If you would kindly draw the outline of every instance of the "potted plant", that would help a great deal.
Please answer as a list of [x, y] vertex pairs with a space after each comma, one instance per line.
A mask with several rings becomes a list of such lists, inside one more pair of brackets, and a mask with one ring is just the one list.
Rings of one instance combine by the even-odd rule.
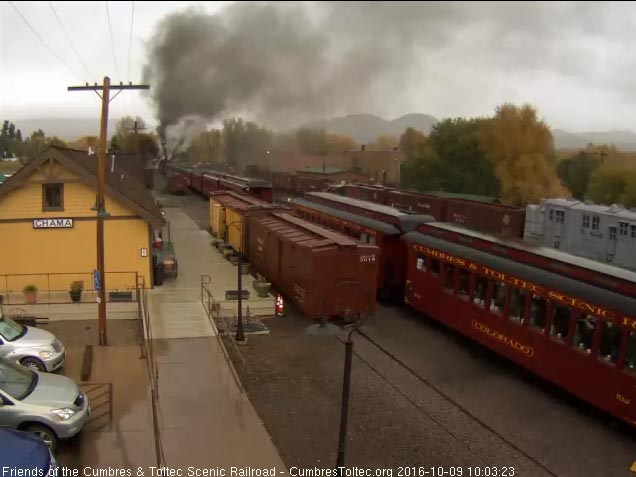
[[32, 304], [36, 302], [37, 292], [37, 288], [35, 285], [29, 284], [24, 287], [23, 292], [25, 295], [26, 303]]
[[70, 284], [70, 288], [69, 293], [71, 298], [73, 302], [77, 302], [81, 301], [81, 295], [83, 290], [84, 282], [82, 281], [74, 281]]

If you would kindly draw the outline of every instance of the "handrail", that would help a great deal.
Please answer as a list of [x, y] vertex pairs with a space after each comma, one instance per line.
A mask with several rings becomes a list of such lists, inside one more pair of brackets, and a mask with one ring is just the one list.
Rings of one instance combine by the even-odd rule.
[[165, 458], [158, 416], [158, 369], [156, 365], [156, 360], [154, 352], [154, 338], [147, 300], [147, 291], [143, 288], [137, 288], [139, 304], [139, 311], [140, 317], [144, 331], [144, 336], [142, 336], [142, 349], [146, 359], [146, 365], [149, 376], [151, 399], [151, 405], [154, 435], [155, 439], [155, 448], [157, 464], [160, 467], [165, 466]]
[[[222, 320], [225, 327], [225, 333], [229, 335], [229, 328], [226, 320], [220, 316], [220, 307], [207, 287], [211, 282], [211, 277], [208, 275], [201, 275], [201, 289], [202, 305], [211, 324], [215, 332], [219, 347], [222, 351], [236, 385], [239, 389], [240, 394], [244, 395], [245, 391], [237, 374], [215, 322], [219, 322]], [[245, 368], [246, 363], [244, 358], [238, 349], [235, 341], [231, 339], [236, 352]], [[207, 299], [204, 299], [204, 292], [205, 294]], [[214, 315], [216, 312], [216, 318]]]

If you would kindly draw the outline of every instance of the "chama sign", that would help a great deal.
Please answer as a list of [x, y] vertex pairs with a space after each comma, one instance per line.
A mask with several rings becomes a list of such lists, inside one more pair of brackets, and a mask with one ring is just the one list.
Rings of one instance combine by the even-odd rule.
[[51, 219], [33, 219], [33, 228], [73, 228], [73, 218], [53, 218]]

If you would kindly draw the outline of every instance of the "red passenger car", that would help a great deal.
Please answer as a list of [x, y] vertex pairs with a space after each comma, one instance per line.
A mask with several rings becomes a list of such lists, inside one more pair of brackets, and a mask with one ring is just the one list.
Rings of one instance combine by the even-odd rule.
[[[378, 247], [357, 241], [338, 233], [316, 225], [286, 213], [272, 213], [265, 216], [249, 218], [249, 254], [252, 267], [278, 288], [302, 310], [305, 315], [315, 319], [335, 317], [350, 318], [375, 312], [378, 265]], [[348, 284], [343, 282], [357, 282], [360, 286]]]
[[432, 216], [439, 221], [444, 221], [446, 217], [446, 213], [447, 199], [433, 195], [420, 193], [396, 190], [392, 190], [387, 193], [387, 205], [405, 211], [428, 214]]
[[344, 195], [352, 198], [369, 201], [383, 205], [390, 205], [388, 202], [389, 192], [395, 189], [381, 185], [353, 183], [355, 184], [346, 184], [344, 187]]
[[[444, 235], [449, 225], [429, 223], [402, 237], [408, 245], [408, 258], [405, 300], [411, 307], [445, 324], [583, 399], [631, 424], [636, 425], [636, 339], [636, 299], [613, 292], [600, 286], [579, 281], [566, 270], [556, 266], [551, 272], [528, 263], [518, 263], [514, 253], [504, 253], [517, 248], [501, 239], [484, 235], [480, 238], [465, 236], [466, 240], [454, 240]], [[536, 262], [543, 262], [545, 249], [535, 249]], [[490, 248], [479, 246], [478, 242], [495, 244]], [[632, 274], [632, 281], [636, 284], [636, 274]], [[443, 234], [433, 233], [437, 227]]]
[[[390, 214], [386, 211], [368, 210], [368, 215], [361, 213], [362, 208], [337, 208], [332, 205], [340, 204], [335, 200], [331, 206], [308, 199], [294, 198], [289, 202], [299, 215], [308, 220], [338, 231], [362, 241], [379, 247], [379, 269], [377, 285], [378, 299], [382, 301], [399, 301], [403, 299], [405, 276], [406, 248], [404, 243], [399, 239], [402, 233], [413, 230], [418, 224], [434, 220], [431, 216], [405, 214], [395, 210]], [[364, 202], [367, 207], [378, 209], [380, 205]], [[352, 201], [356, 200], [344, 197], [335, 196]], [[334, 194], [319, 194], [327, 196], [334, 196]]]

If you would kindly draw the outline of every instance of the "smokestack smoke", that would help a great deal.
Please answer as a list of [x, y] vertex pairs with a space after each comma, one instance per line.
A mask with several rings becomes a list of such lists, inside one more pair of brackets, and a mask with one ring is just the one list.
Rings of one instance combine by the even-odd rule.
[[241, 2], [227, 6], [217, 14], [209, 14], [197, 9], [191, 9], [168, 16], [160, 24], [150, 43], [150, 56], [144, 71], [144, 80], [153, 84], [152, 93], [162, 127], [177, 123], [185, 116], [199, 116], [210, 121], [224, 116], [245, 114], [270, 127], [283, 128], [330, 115], [366, 111], [393, 102], [395, 92], [400, 91], [413, 66], [418, 64], [418, 48], [442, 46], [447, 37], [458, 33], [446, 25], [450, 19], [457, 17], [466, 6], [444, 3], [376, 2], [303, 4], [290, 2], [270, 3]]

